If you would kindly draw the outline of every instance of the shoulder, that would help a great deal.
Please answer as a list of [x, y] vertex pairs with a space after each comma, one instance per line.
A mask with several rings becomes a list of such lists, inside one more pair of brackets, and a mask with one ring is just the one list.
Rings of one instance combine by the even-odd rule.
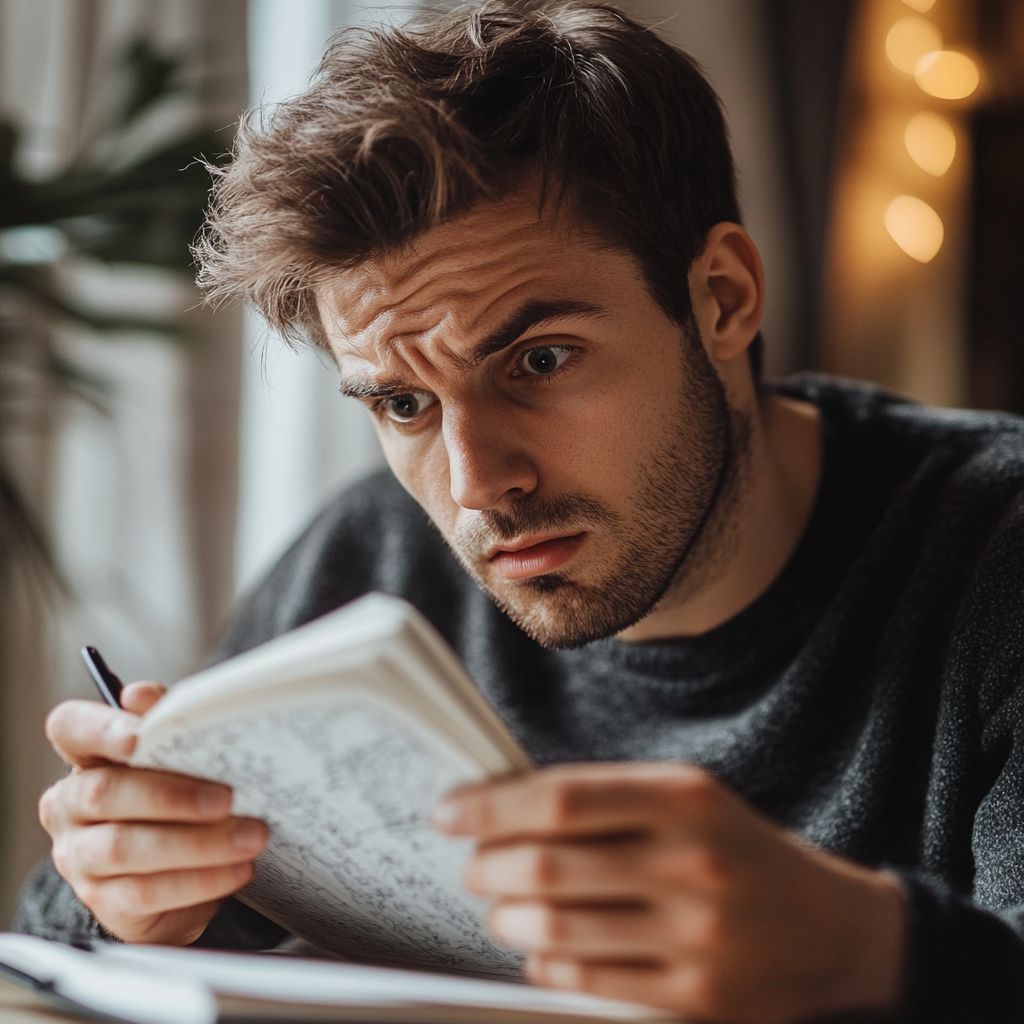
[[403, 597], [424, 610], [439, 603], [451, 603], [454, 593], [472, 585], [421, 508], [406, 492], [388, 469], [367, 477], [338, 495], [323, 509], [259, 585], [245, 599], [219, 647], [218, 658], [230, 656], [317, 617], [374, 589]]
[[1024, 418], [1009, 413], [940, 408], [923, 405], [870, 384], [848, 381], [820, 374], [802, 373], [772, 386], [782, 394], [810, 401], [820, 408], [826, 428], [838, 443], [872, 461], [880, 472], [890, 468], [906, 474], [908, 481], [943, 483], [958, 489], [975, 487], [979, 494], [994, 490], [1007, 495], [1024, 482]]
[[858, 555], [859, 579], [880, 582], [879, 605], [890, 599], [899, 610], [905, 636], [919, 635], [946, 654], [949, 677], [970, 680], [964, 692], [985, 717], [1022, 684], [1024, 665], [1024, 418], [1004, 413], [933, 408], [908, 401], [874, 387], [813, 375], [803, 375], [782, 385], [785, 394], [815, 402], [821, 410], [824, 423], [841, 451], [848, 503], [854, 503], [858, 491], [876, 490], [878, 511], [869, 539]]
[[[782, 393], [814, 402], [821, 409], [833, 478], [841, 478], [834, 487], [841, 526], [849, 525], [852, 509], [862, 509], [867, 531], [856, 560], [863, 569], [912, 595], [914, 603], [944, 608], [950, 617], [991, 608], [996, 594], [1003, 610], [1024, 610], [1024, 419], [1010, 414], [928, 407], [899, 397], [876, 387], [808, 374], [782, 382]], [[1005, 613], [997, 616], [1005, 626]]]

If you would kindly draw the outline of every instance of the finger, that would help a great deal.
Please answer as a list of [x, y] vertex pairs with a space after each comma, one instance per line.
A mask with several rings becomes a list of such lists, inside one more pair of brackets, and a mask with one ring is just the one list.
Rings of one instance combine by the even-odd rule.
[[683, 899], [677, 898], [670, 902], [605, 905], [564, 904], [536, 901], [499, 901], [489, 912], [488, 922], [495, 934], [510, 945], [533, 952], [570, 958], [638, 961], [689, 958], [706, 959], [720, 955], [730, 940], [729, 922], [719, 907], [699, 898]]
[[545, 770], [460, 789], [443, 799], [434, 812], [435, 824], [450, 834], [473, 835], [486, 842], [521, 836], [569, 837], [655, 830], [669, 823], [675, 828], [703, 829], [725, 797], [724, 787], [703, 771], [685, 764], [661, 765], [585, 765]]
[[645, 897], [660, 882], [645, 869], [652, 845], [649, 841], [623, 840], [568, 843], [529, 843], [484, 847], [477, 852], [466, 871], [466, 885], [472, 892], [489, 897], [556, 897], [562, 899], [624, 899]]
[[480, 846], [467, 868], [465, 880], [470, 891], [486, 897], [553, 898], [561, 900], [589, 900], [620, 901], [651, 898], [668, 891], [683, 895], [715, 895], [725, 893], [740, 869], [731, 851], [696, 840], [667, 836], [652, 838], [611, 840], [598, 839], [543, 843], [527, 842]]
[[254, 871], [252, 861], [242, 864], [141, 875], [129, 875], [80, 883], [75, 890], [81, 901], [116, 934], [121, 935], [124, 929], [154, 915], [210, 903], [235, 893], [251, 881]]
[[720, 992], [712, 974], [699, 963], [671, 967], [655, 962], [603, 962], [535, 954], [528, 959], [525, 970], [529, 981], [554, 988], [577, 991], [606, 998], [675, 1010], [683, 1017], [701, 1019], [718, 1019], [727, 994]]
[[108, 821], [124, 821], [211, 822], [226, 819], [230, 813], [232, 796], [230, 788], [219, 784], [173, 773], [127, 768], [113, 765], [73, 772], [53, 788], [59, 795], [60, 807], [67, 821], [78, 824], [89, 824]]
[[532, 902], [508, 902], [495, 905], [489, 913], [488, 922], [495, 935], [508, 945], [531, 952], [568, 958], [607, 957], [611, 959], [655, 959], [669, 947], [673, 938], [661, 914], [647, 906], [584, 907]]
[[167, 688], [157, 682], [147, 681], [139, 681], [128, 684], [122, 692], [120, 702], [123, 709], [138, 715], [143, 715], [165, 695]]
[[79, 767], [88, 767], [105, 762], [127, 762], [135, 748], [138, 716], [93, 701], [74, 700], [61, 703], [51, 711], [46, 720], [45, 731], [48, 739], [56, 751], [66, 762]]
[[248, 818], [233, 818], [225, 822], [212, 825], [186, 825], [102, 824], [74, 830], [72, 834], [55, 843], [53, 856], [59, 871], [73, 861], [78, 876], [102, 878], [239, 864], [251, 860], [261, 852], [269, 835], [267, 827], [260, 821]]

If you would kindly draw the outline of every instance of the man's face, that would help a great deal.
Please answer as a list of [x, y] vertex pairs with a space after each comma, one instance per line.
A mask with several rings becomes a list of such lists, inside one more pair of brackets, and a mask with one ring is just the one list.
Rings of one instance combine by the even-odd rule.
[[664, 314], [650, 296], [630, 255], [603, 245], [564, 218], [538, 218], [536, 198], [521, 194], [498, 204], [487, 204], [420, 237], [407, 249], [338, 273], [319, 295], [323, 325], [342, 374], [342, 390], [363, 400], [372, 411], [388, 462], [400, 481], [425, 510], [468, 572], [528, 634], [549, 647], [572, 647], [619, 632], [644, 617], [685, 569], [687, 556], [714, 506], [730, 461], [730, 415], [723, 388], [703, 349]]

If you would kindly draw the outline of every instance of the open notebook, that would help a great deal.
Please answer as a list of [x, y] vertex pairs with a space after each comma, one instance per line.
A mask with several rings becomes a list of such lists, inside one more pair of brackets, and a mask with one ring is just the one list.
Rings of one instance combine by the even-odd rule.
[[431, 967], [497, 977], [518, 977], [522, 957], [492, 940], [483, 923], [484, 902], [465, 893], [461, 879], [471, 848], [469, 842], [442, 837], [430, 826], [429, 812], [440, 795], [458, 784], [529, 768], [529, 761], [440, 636], [413, 607], [395, 598], [373, 594], [177, 684], [142, 720], [132, 765], [173, 770], [220, 781], [234, 788], [234, 813], [265, 819], [272, 835], [257, 863], [255, 878], [239, 897], [314, 946], [347, 956], [391, 965]]
[[[98, 944], [89, 952], [22, 935], [0, 934], [0, 974], [35, 991], [40, 1002], [132, 1024], [213, 1024], [217, 1022], [357, 1021], [378, 1024], [595, 1024], [669, 1020], [670, 1014], [634, 1005], [511, 983], [267, 954], [238, 954], [163, 947]], [[4, 1003], [0, 990], [0, 1016]]]

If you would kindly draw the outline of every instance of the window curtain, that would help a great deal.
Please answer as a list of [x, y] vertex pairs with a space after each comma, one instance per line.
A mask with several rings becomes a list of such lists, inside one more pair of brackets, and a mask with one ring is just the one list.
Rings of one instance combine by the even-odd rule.
[[[43, 739], [43, 717], [50, 706], [68, 696], [92, 696], [77, 653], [81, 644], [96, 643], [123, 677], [174, 679], [200, 664], [233, 596], [233, 542], [236, 513], [241, 315], [196, 309], [199, 296], [184, 275], [67, 255], [54, 265], [65, 295], [99, 316], [140, 314], [180, 328], [178, 340], [140, 330], [88, 331], [45, 320], [36, 309], [16, 308], [0, 293], [1, 315], [19, 318], [20, 360], [3, 364], [20, 379], [5, 382], [4, 398], [15, 397], [19, 415], [5, 415], [0, 445], [60, 565], [63, 589], [29, 566], [22, 538], [8, 538], [0, 548], [0, 795], [0, 915], [9, 920], [18, 883], [49, 844], [36, 820], [36, 803], [43, 788], [63, 771]], [[91, 153], [98, 162], [117, 162], [185, 130], [202, 117], [230, 126], [245, 100], [245, 3], [239, 0], [0, 0], [0, 108], [22, 133], [15, 157], [24, 175], [45, 180], [89, 150], [118, 101], [123, 54], [140, 39], [159, 52], [182, 57], [181, 88], [128, 134], [119, 136], [116, 151]], [[54, 380], [53, 366], [72, 366], [99, 386], [103, 402], [76, 400]], [[18, 238], [0, 237], [8, 256]]]

